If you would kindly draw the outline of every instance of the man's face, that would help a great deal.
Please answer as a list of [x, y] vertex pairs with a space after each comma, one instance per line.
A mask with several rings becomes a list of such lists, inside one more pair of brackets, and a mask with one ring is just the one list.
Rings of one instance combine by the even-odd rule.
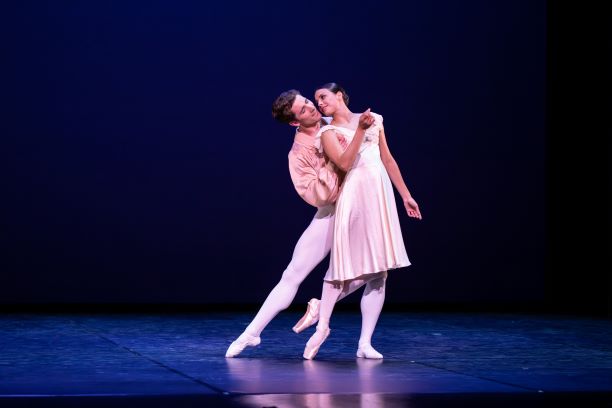
[[295, 116], [295, 123], [293, 122], [291, 123], [303, 126], [311, 126], [317, 123], [321, 120], [321, 114], [317, 109], [312, 102], [301, 95], [297, 95], [291, 108], [291, 110]]

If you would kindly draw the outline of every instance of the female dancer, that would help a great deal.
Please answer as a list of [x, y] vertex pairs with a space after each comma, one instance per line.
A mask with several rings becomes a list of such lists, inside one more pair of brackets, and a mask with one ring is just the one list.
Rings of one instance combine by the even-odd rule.
[[331, 124], [321, 128], [317, 135], [318, 146], [338, 167], [347, 172], [336, 206], [336, 216], [329, 269], [324, 279], [317, 329], [307, 343], [303, 355], [305, 359], [313, 359], [330, 332], [329, 322], [335, 303], [340, 295], [358, 282], [365, 282], [366, 286], [361, 300], [362, 328], [356, 357], [380, 359], [384, 357], [371, 346], [371, 338], [384, 303], [386, 278], [388, 270], [410, 265], [403, 241], [391, 181], [400, 194], [409, 217], [422, 219], [419, 207], [409, 191], [387, 144], [381, 115], [365, 111], [373, 117], [375, 122], [366, 131], [354, 162], [347, 154], [339, 140], [345, 139], [350, 142], [357, 126], [360, 115], [351, 112], [347, 107], [349, 99], [347, 94], [337, 83], [327, 83], [315, 91], [315, 98], [322, 113], [333, 118]]

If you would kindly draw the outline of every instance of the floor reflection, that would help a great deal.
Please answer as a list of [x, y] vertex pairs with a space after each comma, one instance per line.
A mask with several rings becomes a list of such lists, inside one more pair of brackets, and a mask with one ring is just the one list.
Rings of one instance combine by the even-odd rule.
[[248, 407], [308, 408], [384, 408], [410, 408], [406, 400], [395, 395], [387, 394], [324, 394], [280, 394], [250, 395], [241, 397], [238, 401]]
[[240, 402], [253, 407], [271, 406], [282, 407], [312, 407], [328, 408], [341, 406], [362, 407], [397, 407], [406, 405], [390, 395], [379, 392], [385, 376], [383, 372], [378, 370], [384, 364], [384, 360], [355, 359], [354, 361], [336, 362], [309, 360], [278, 360], [235, 358], [226, 361], [233, 388], [243, 393], [257, 393], [261, 395], [240, 396]]

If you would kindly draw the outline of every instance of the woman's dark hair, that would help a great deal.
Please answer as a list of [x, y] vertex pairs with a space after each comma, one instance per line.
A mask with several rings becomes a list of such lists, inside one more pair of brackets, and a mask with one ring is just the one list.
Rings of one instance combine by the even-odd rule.
[[335, 94], [338, 92], [341, 92], [343, 96], [344, 103], [348, 106], [349, 102], [349, 97], [345, 90], [339, 85], [338, 84], [334, 82], [330, 82], [323, 85], [317, 88], [317, 90], [320, 89], [326, 89], [330, 91]]
[[273, 103], [272, 108], [272, 116], [277, 120], [283, 123], [289, 123], [295, 120], [295, 116], [291, 109], [297, 95], [300, 95], [300, 92], [292, 88], [291, 90], [281, 93]]

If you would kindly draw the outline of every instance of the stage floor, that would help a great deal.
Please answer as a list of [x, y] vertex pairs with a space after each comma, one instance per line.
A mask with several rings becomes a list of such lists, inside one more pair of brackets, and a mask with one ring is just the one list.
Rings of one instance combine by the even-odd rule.
[[313, 407], [429, 407], [456, 406], [485, 407], [575, 406], [579, 407], [612, 406], [612, 320], [559, 316], [504, 314], [430, 313], [383, 312], [372, 344], [386, 357], [382, 361], [355, 358], [360, 322], [359, 313], [337, 312], [332, 319], [332, 333], [312, 362], [301, 359], [303, 348], [314, 328], [297, 335], [290, 330], [300, 313], [282, 312], [262, 334], [262, 342], [257, 348], [247, 348], [238, 358], [226, 359], [224, 353], [231, 342], [247, 325], [254, 313], [156, 314], [0, 314], [0, 406], [93, 406], [138, 407], [142, 406]]

